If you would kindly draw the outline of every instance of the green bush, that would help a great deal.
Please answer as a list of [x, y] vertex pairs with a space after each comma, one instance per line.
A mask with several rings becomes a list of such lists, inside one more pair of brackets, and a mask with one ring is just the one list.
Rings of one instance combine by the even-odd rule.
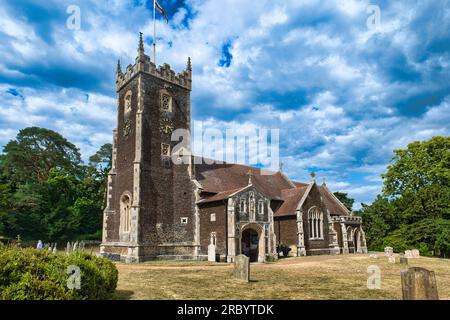
[[[44, 250], [14, 248], [10, 247], [0, 247], [0, 300], [100, 300], [113, 298], [118, 279], [118, 272], [113, 263], [105, 259], [96, 257], [80, 252], [76, 252], [67, 256], [63, 254], [54, 254]], [[69, 275], [66, 270], [72, 265], [79, 267], [81, 272], [81, 289], [69, 289], [68, 284]]]
[[409, 225], [403, 225], [398, 229], [393, 232], [383, 240], [383, 246], [392, 246], [395, 252], [401, 252], [412, 249], [418, 249], [422, 255], [427, 256], [438, 255], [444, 257], [449, 257], [450, 253], [450, 221], [445, 219], [425, 219], [419, 222]]

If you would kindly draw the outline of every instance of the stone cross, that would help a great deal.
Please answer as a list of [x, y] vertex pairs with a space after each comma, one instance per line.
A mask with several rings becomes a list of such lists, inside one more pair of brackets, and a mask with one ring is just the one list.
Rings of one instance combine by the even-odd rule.
[[247, 282], [249, 282], [250, 278], [250, 258], [244, 255], [239, 255], [234, 257], [234, 277], [237, 279]]
[[211, 262], [216, 262], [216, 246], [214, 244], [210, 244], [208, 247], [208, 261]]
[[436, 284], [435, 273], [432, 271], [417, 267], [407, 269], [409, 270], [401, 272], [401, 277], [403, 297], [404, 300], [439, 300], [437, 288]]

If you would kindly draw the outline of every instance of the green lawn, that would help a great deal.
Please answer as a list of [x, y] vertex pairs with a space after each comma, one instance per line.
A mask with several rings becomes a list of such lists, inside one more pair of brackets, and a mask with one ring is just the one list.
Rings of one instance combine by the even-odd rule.
[[[402, 299], [400, 272], [408, 268], [403, 265], [389, 263], [381, 252], [378, 259], [371, 258], [367, 255], [358, 255], [307, 257], [283, 259], [275, 263], [251, 264], [251, 283], [244, 283], [233, 279], [233, 265], [225, 264], [201, 262], [153, 262], [133, 265], [118, 263], [119, 281], [117, 291], [117, 299], [263, 299]], [[418, 259], [409, 259], [409, 266], [419, 266], [435, 271], [440, 299], [450, 299], [450, 260], [423, 257]], [[381, 290], [368, 290], [367, 285], [367, 267], [371, 265], [378, 265], [381, 270]]]

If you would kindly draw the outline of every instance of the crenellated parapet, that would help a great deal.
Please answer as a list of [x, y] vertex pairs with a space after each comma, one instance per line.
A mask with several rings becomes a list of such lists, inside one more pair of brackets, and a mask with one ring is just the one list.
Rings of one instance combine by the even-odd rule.
[[350, 216], [332, 216], [331, 219], [332, 222], [345, 222], [362, 223], [362, 218], [358, 216], [352, 216], [348, 215]]
[[185, 70], [180, 73], [177, 73], [173, 70], [172, 70], [170, 65], [165, 63], [158, 67], [151, 60], [149, 56], [145, 55], [141, 34], [139, 45], [138, 54], [134, 64], [128, 65], [124, 73], [120, 70], [120, 62], [119, 65], [117, 75], [117, 90], [119, 90], [138, 74], [140, 72], [146, 73], [185, 88], [191, 91], [192, 85], [192, 72], [191, 59], [188, 58], [187, 66]]

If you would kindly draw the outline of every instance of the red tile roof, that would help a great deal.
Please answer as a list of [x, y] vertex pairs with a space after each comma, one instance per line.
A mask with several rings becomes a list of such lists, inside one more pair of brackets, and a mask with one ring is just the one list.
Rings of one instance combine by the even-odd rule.
[[318, 187], [322, 195], [325, 205], [330, 212], [330, 216], [331, 215], [345, 216], [350, 214], [350, 211], [337, 199], [327, 187], [323, 185], [323, 186]]
[[[224, 200], [228, 198], [233, 194], [248, 186], [249, 178], [249, 171], [252, 171], [252, 185], [263, 194], [273, 200], [284, 201], [280, 208], [273, 214], [276, 217], [295, 215], [296, 208], [304, 195], [309, 185], [305, 183], [294, 181], [290, 181], [283, 173], [277, 172], [267, 175], [261, 175], [261, 169], [237, 164], [206, 164], [203, 160], [201, 164], [194, 164], [195, 170], [195, 177], [202, 187], [204, 192], [215, 194], [210, 197], [202, 199], [197, 203], [207, 203]], [[349, 212], [331, 192], [326, 186], [318, 186], [324, 200], [325, 205], [332, 215], [349, 215]], [[199, 161], [200, 157], [193, 160]]]
[[261, 174], [261, 169], [237, 164], [209, 164], [203, 163], [201, 164], [195, 164], [195, 177], [205, 191], [218, 193], [226, 191], [238, 189], [246, 187], [248, 185], [249, 177], [248, 172], [252, 170], [252, 184], [261, 192], [272, 199], [281, 199], [281, 190], [293, 187], [288, 180], [279, 172], [272, 172], [272, 174]]
[[279, 217], [292, 215], [296, 215], [296, 211], [297, 207], [309, 186], [304, 186], [282, 190], [282, 197], [284, 201], [280, 208], [274, 213], [274, 217]]

